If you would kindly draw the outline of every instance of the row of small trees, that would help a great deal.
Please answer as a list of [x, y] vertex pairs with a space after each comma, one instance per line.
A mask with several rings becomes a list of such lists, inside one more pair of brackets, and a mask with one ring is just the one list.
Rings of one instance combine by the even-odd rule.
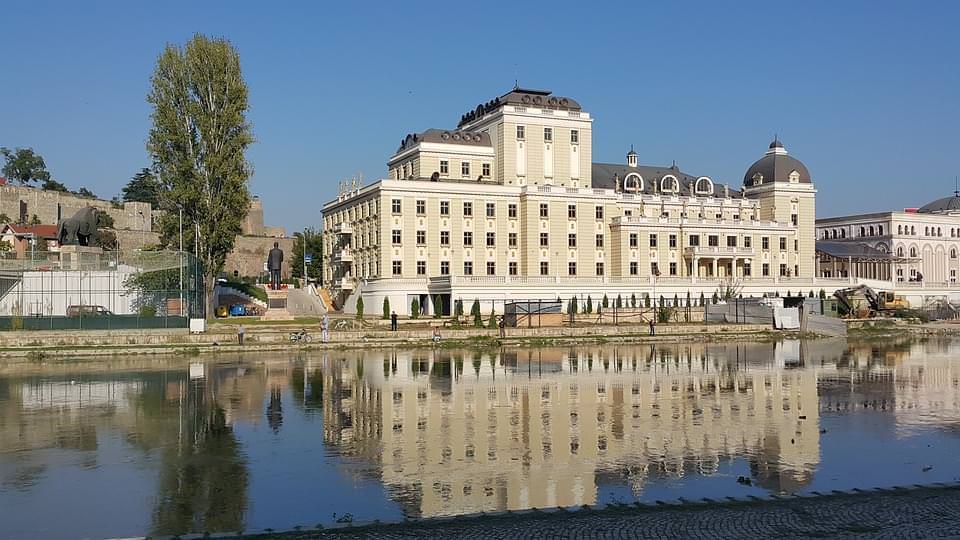
[[[475, 299], [470, 310], [470, 315], [473, 322], [473, 326], [480, 328], [485, 326], [480, 306], [479, 299]], [[424, 306], [422, 306], [418, 298], [413, 298], [410, 308], [411, 318], [417, 319], [424, 315]], [[441, 318], [444, 311], [444, 304], [442, 295], [436, 295], [434, 298], [433, 318]], [[457, 320], [464, 316], [464, 308], [463, 301], [458, 299], [453, 304], [453, 315]], [[384, 298], [382, 306], [382, 318], [386, 320], [390, 319], [392, 312], [389, 298]], [[487, 328], [497, 328], [497, 320], [495, 312], [491, 307], [491, 311], [486, 323]], [[363, 307], [362, 298], [358, 298], [357, 305], [357, 319], [363, 319]]]

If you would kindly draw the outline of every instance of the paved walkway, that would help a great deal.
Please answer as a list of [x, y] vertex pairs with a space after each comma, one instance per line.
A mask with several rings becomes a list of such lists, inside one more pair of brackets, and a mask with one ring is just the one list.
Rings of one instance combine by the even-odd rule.
[[465, 518], [445, 521], [431, 520], [393, 525], [382, 525], [318, 531], [246, 536], [259, 539], [274, 538], [286, 540], [325, 539], [462, 538], [738, 538], [777, 539], [790, 538], [960, 538], [960, 486], [881, 491], [859, 494], [843, 494], [769, 501], [692, 504], [680, 505], [619, 507], [597, 511], [555, 512], [538, 512]]

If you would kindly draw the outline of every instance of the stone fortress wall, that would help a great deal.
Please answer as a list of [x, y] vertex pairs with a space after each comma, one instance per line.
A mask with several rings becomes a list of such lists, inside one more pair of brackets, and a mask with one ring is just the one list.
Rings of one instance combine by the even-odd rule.
[[140, 231], [152, 231], [152, 212], [150, 203], [128, 202], [116, 209], [110, 201], [84, 198], [68, 193], [43, 190], [25, 186], [3, 185], [0, 189], [0, 213], [4, 213], [13, 221], [29, 222], [35, 214], [43, 224], [57, 224], [59, 220], [71, 217], [80, 209], [90, 206], [95, 207], [113, 217], [115, 229], [120, 229]]

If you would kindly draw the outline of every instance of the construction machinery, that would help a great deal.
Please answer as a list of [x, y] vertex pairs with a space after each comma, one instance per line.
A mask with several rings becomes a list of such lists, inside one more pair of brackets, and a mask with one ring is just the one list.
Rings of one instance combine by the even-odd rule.
[[834, 295], [849, 315], [856, 318], [872, 317], [903, 309], [909, 309], [909, 304], [903, 296], [896, 296], [892, 292], [876, 291], [865, 285], [860, 285], [835, 291]]

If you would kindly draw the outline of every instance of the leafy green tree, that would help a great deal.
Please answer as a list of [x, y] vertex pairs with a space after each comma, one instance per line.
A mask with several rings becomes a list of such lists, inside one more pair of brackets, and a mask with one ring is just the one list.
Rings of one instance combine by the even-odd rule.
[[[227, 254], [232, 251], [251, 200], [248, 184], [252, 172], [244, 154], [253, 141], [251, 125], [247, 119], [248, 93], [241, 71], [239, 54], [226, 39], [211, 39], [197, 33], [184, 47], [168, 45], [158, 57], [147, 100], [152, 107], [152, 126], [148, 135], [147, 147], [163, 188], [159, 206], [166, 211], [160, 223], [161, 235], [165, 244], [176, 245], [178, 234], [178, 207], [183, 209], [183, 222], [187, 230], [197, 226], [199, 235], [186, 234], [184, 249], [198, 252], [208, 292], [206, 314], [212, 316], [214, 311], [212, 290], [217, 276], [222, 272]], [[193, 246], [195, 235], [198, 245]]]
[[711, 299], [712, 304], [717, 304], [719, 300], [718, 294], [715, 292], [714, 292]]
[[85, 187], [82, 187], [77, 190], [78, 191], [72, 192], [76, 195], [83, 198], [94, 199], [98, 198], [92, 191]]
[[9, 242], [4, 240], [0, 240], [0, 252], [7, 252], [12, 251], [13, 247], [13, 245]]
[[622, 308], [623, 306], [622, 298], [620, 294], [618, 294], [616, 298], [615, 304], [618, 309]]
[[471, 309], [471, 314], [474, 322], [474, 326], [478, 328], [482, 327], [483, 323], [480, 305], [478, 299], [475, 299]]
[[441, 295], [437, 294], [434, 298], [434, 311], [433, 309], [434, 318], [438, 318], [442, 317], [443, 311], [443, 299]]
[[29, 221], [29, 225], [38, 225], [42, 224], [42, 223], [39, 217], [35, 214], [33, 214], [30, 219]]
[[98, 227], [100, 228], [113, 229], [115, 224], [113, 216], [112, 216], [106, 212], [102, 211], [98, 213]]
[[386, 320], [390, 318], [391, 314], [389, 298], [385, 297], [384, 296], [382, 318]]
[[497, 320], [494, 307], [491, 307], [491, 311], [489, 316], [487, 328], [491, 329], [495, 329], [498, 327]]
[[699, 304], [700, 306], [704, 306], [705, 304], [705, 296], [703, 292], [701, 292], [699, 300]]
[[364, 304], [362, 296], [358, 296], [356, 303], [356, 319], [363, 320], [364, 316]]
[[808, 297], [810, 298], [814, 298], [815, 296], [815, 294], [813, 290], [811, 289], [809, 292]]
[[67, 186], [51, 178], [47, 178], [40, 186], [41, 189], [47, 191], [52, 191], [66, 193], [70, 192]]
[[609, 307], [609, 302], [608, 298], [606, 294], [605, 293], [602, 299], [602, 307], [605, 308]]
[[0, 147], [0, 156], [4, 157], [5, 163], [0, 171], [9, 179], [17, 181], [20, 185], [29, 185], [36, 182], [43, 183], [50, 179], [50, 174], [47, 170], [43, 157], [35, 153], [32, 148], [18, 148], [11, 150], [5, 147]]
[[411, 318], [415, 319], [419, 317], [420, 313], [420, 304], [419, 299], [415, 297], [412, 301], [411, 306]]
[[8, 215], [4, 213], [0, 213], [0, 224], [7, 224], [11, 222], [11, 220]]
[[455, 302], [454, 316], [458, 319], [462, 317], [464, 313], [463, 304], [462, 299], [457, 299]]
[[632, 292], [630, 301], [631, 307], [632, 308], [636, 308], [637, 306], [637, 299], [635, 293], [633, 293]]
[[568, 307], [568, 313], [571, 317], [575, 316], [578, 310], [578, 302], [576, 296], [572, 296], [570, 300]]
[[[307, 277], [315, 279], [322, 276], [322, 264], [323, 242], [322, 235], [314, 229], [308, 228], [306, 231], [306, 244], [307, 254], [311, 254], [311, 262], [307, 264]], [[291, 275], [295, 278], [303, 278], [304, 263], [304, 231], [294, 233], [294, 243], [291, 255]]]
[[592, 314], [593, 310], [593, 304], [591, 296], [588, 295], [586, 305], [586, 311], [588, 314]]
[[154, 209], [159, 206], [162, 187], [160, 182], [150, 169], [145, 167], [135, 174], [127, 184], [122, 188], [121, 193], [122, 201], [129, 202], [140, 202], [149, 203]]
[[650, 308], [651, 306], [651, 299], [648, 293], [644, 293], [644, 298], [643, 300], [644, 308]]
[[[819, 293], [819, 297], [822, 299], [825, 299], [826, 297], [826, 293], [824, 289], [820, 289]], [[0, 215], [0, 219], [1, 218], [5, 216]]]

